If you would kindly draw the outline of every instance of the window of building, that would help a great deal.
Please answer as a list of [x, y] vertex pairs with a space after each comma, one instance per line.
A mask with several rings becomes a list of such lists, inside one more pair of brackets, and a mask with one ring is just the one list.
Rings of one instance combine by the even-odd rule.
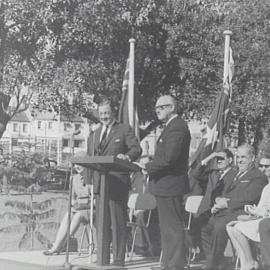
[[23, 124], [23, 132], [26, 133], [27, 133], [28, 129], [28, 125], [27, 124]]
[[71, 127], [70, 123], [66, 122], [64, 124], [64, 131], [66, 131]]
[[69, 140], [67, 139], [63, 139], [63, 147], [68, 147], [69, 145]]
[[38, 129], [41, 129], [41, 121], [38, 121]]
[[52, 121], [49, 121], [48, 124], [48, 129], [52, 129]]
[[79, 130], [81, 128], [81, 124], [75, 124], [75, 130]]
[[77, 148], [83, 148], [83, 145], [84, 141], [82, 140], [74, 140], [74, 147]]
[[19, 128], [18, 127], [18, 123], [13, 123], [13, 132], [18, 132]]
[[18, 146], [18, 139], [16, 138], [12, 138], [12, 146]]

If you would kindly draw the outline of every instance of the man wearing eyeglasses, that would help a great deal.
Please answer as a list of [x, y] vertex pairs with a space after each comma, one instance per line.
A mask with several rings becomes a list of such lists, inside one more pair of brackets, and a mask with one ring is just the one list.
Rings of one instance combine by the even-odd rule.
[[190, 142], [190, 133], [187, 125], [183, 119], [177, 113], [177, 102], [172, 96], [166, 95], [159, 98], [156, 103], [155, 109], [158, 119], [164, 123], [165, 127], [157, 141], [155, 154], [152, 161], [146, 164], [145, 168], [150, 177], [150, 184], [149, 188], [151, 193], [155, 195], [157, 203], [160, 227], [162, 252], [161, 267], [152, 267], [156, 270], [179, 270], [184, 269], [185, 258], [184, 237], [183, 214], [182, 203], [183, 195], [189, 191], [189, 184], [187, 172], [188, 170], [188, 161]]
[[215, 203], [212, 209], [213, 214], [206, 225], [202, 229], [201, 236], [202, 234], [202, 244], [206, 257], [207, 265], [208, 269], [213, 269], [217, 270], [222, 269], [229, 269], [224, 260], [224, 253], [228, 238], [226, 231], [226, 226], [231, 220], [236, 220], [239, 215], [244, 214], [244, 206], [247, 204], [252, 205], [258, 203], [263, 188], [267, 182], [267, 178], [264, 173], [257, 169], [254, 164], [255, 156], [254, 148], [248, 144], [244, 144], [238, 147], [236, 156], [238, 171], [235, 177], [226, 182], [221, 196], [215, 199]]

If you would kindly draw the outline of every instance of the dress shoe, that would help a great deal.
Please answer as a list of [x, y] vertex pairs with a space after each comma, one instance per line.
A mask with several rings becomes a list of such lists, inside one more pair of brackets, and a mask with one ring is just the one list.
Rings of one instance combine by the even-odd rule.
[[152, 265], [151, 270], [167, 270], [165, 266], [153, 266]]
[[60, 252], [58, 251], [47, 250], [43, 251], [43, 254], [47, 256], [58, 255], [59, 255]]
[[122, 261], [115, 261], [110, 265], [115, 266], [124, 267], [125, 263]]

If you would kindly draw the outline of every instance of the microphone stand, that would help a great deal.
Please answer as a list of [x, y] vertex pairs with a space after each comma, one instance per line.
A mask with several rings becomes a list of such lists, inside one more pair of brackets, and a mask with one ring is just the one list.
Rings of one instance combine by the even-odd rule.
[[[94, 178], [93, 180], [94, 176], [92, 175], [91, 174], [92, 182], [90, 189], [90, 226], [89, 243], [90, 263], [92, 263], [92, 257], [94, 249], [93, 229], [93, 224], [94, 206], [93, 208], [94, 200]], [[92, 130], [93, 133], [92, 146], [91, 152], [91, 156], [94, 156], [95, 154], [95, 131]]]
[[69, 254], [70, 236], [70, 231], [71, 213], [71, 209], [72, 197], [73, 179], [73, 171], [71, 166], [71, 173], [70, 177], [69, 192], [68, 209], [68, 220], [67, 229], [67, 233], [66, 254], [64, 266], [67, 269], [72, 269], [72, 265], [69, 262]]

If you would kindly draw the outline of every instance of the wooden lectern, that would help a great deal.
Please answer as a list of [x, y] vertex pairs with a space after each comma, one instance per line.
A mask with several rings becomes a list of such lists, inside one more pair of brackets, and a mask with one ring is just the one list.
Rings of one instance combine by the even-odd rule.
[[108, 186], [108, 177], [105, 176], [111, 171], [124, 172], [141, 171], [140, 167], [128, 161], [117, 158], [113, 156], [86, 156], [84, 157], [75, 157], [71, 159], [72, 164], [77, 164], [82, 166], [88, 168], [98, 171], [100, 174], [100, 190], [99, 213], [97, 223], [98, 228], [97, 245], [97, 266], [104, 266], [108, 263], [106, 259], [110, 257], [109, 239], [109, 234], [108, 236], [105, 229], [107, 226], [109, 221], [108, 221], [106, 212], [108, 208], [109, 201]]

